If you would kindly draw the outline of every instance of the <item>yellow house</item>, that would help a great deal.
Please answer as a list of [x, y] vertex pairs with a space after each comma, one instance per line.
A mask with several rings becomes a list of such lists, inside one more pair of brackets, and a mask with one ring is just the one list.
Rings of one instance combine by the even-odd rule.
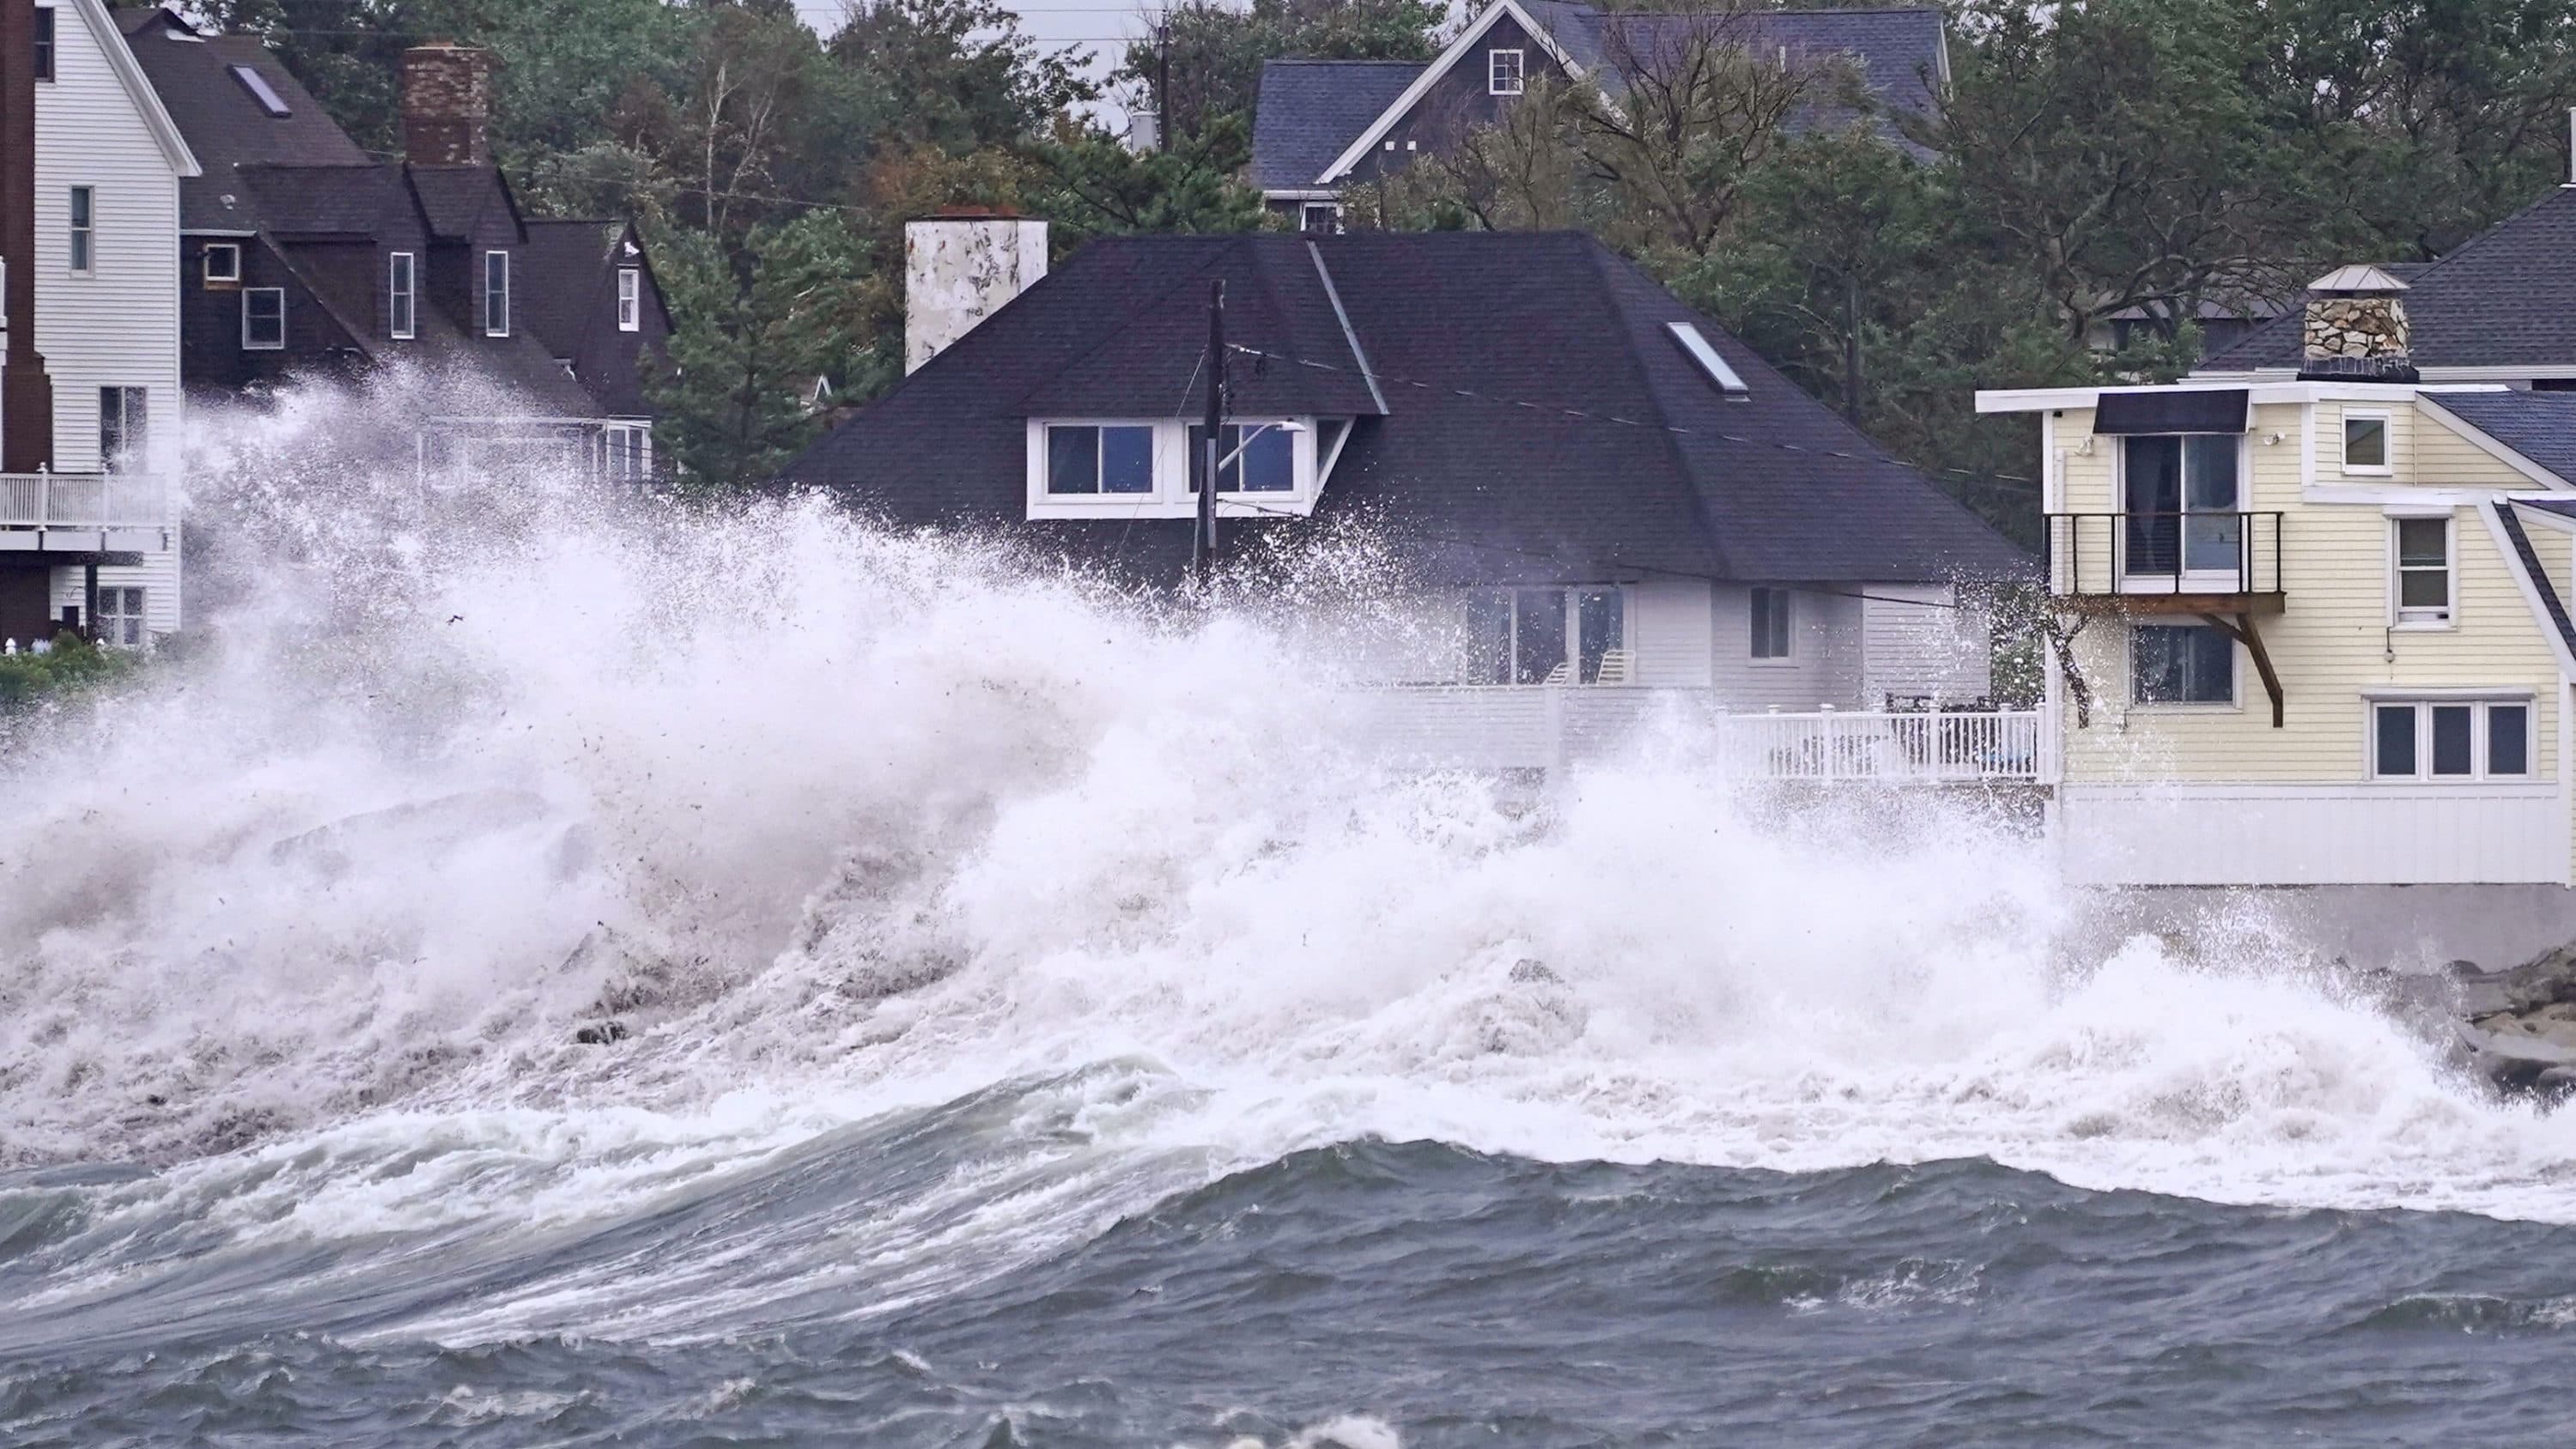
[[2371, 268], [2345, 268], [2312, 288], [2305, 325], [2307, 362], [2295, 380], [1981, 392], [1979, 411], [2039, 414], [2052, 619], [2049, 715], [2057, 772], [2050, 827], [2068, 878], [2096, 884], [2576, 883], [2576, 623], [2576, 393], [2419, 383], [2407, 358], [2402, 283]]

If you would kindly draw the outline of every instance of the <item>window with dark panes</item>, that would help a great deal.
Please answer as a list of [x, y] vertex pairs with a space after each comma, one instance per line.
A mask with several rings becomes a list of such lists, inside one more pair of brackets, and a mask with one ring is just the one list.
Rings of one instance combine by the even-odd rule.
[[1153, 491], [1152, 427], [1148, 425], [1049, 425], [1046, 430], [1048, 470], [1047, 493], [1054, 495], [1115, 494], [1147, 494]]
[[2140, 625], [2131, 630], [2132, 701], [2139, 704], [2231, 703], [2235, 701], [2234, 641], [2221, 630], [2206, 626]]

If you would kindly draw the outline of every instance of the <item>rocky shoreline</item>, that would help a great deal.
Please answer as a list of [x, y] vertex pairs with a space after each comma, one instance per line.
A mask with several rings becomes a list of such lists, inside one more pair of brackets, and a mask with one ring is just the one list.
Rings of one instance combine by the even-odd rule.
[[2398, 1003], [2447, 1032], [2454, 1061], [2504, 1092], [2539, 1096], [2554, 1103], [2576, 1094], [2576, 944], [2571, 942], [2512, 968], [2490, 971], [2470, 961], [2453, 961], [2440, 974], [2382, 980]]

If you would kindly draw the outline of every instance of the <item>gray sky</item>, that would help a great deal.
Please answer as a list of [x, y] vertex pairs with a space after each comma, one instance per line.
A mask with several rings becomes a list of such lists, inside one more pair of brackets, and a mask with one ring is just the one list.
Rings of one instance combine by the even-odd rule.
[[[1115, 0], [1024, 0], [1010, 7], [1020, 14], [1024, 30], [1045, 45], [1067, 45], [1092, 51], [1097, 58], [1093, 74], [1102, 76], [1123, 51], [1123, 38], [1145, 33], [1147, 6]], [[838, 24], [848, 0], [795, 0], [801, 14], [827, 36]]]

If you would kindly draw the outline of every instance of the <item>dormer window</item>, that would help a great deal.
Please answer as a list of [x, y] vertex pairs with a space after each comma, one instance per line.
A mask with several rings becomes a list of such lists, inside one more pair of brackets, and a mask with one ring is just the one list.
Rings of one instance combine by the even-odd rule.
[[417, 273], [416, 254], [411, 252], [394, 252], [389, 254], [388, 318], [390, 335], [394, 340], [410, 340], [415, 337], [416, 325]]
[[483, 330], [487, 337], [507, 337], [510, 333], [510, 258], [506, 251], [492, 250], [485, 253], [485, 273], [483, 289]]
[[1046, 490], [1049, 495], [1150, 494], [1154, 491], [1154, 429], [1151, 425], [1051, 424], [1046, 426]]
[[1497, 48], [1489, 50], [1489, 93], [1496, 95], [1521, 95], [1524, 90], [1524, 50], [1516, 48]]
[[633, 267], [619, 268], [617, 276], [617, 326], [620, 331], [635, 332], [640, 330], [641, 312], [641, 269]]
[[[1074, 518], [1187, 518], [1195, 510], [1196, 477], [1204, 466], [1205, 429], [1181, 420], [1032, 420], [1028, 426], [1028, 516]], [[1223, 516], [1301, 515], [1310, 512], [1324, 477], [1350, 430], [1347, 419], [1280, 418], [1226, 423], [1220, 433], [1218, 508]]]
[[[1236, 492], [1286, 493], [1295, 491], [1295, 435], [1276, 422], [1228, 424], [1220, 431], [1219, 458], [1219, 495]], [[1191, 425], [1188, 430], [1188, 445], [1192, 466], [1188, 490], [1194, 494], [1206, 433], [1203, 425]]]
[[233, 243], [209, 243], [204, 248], [202, 268], [203, 280], [210, 285], [236, 285], [242, 280], [240, 245]]

